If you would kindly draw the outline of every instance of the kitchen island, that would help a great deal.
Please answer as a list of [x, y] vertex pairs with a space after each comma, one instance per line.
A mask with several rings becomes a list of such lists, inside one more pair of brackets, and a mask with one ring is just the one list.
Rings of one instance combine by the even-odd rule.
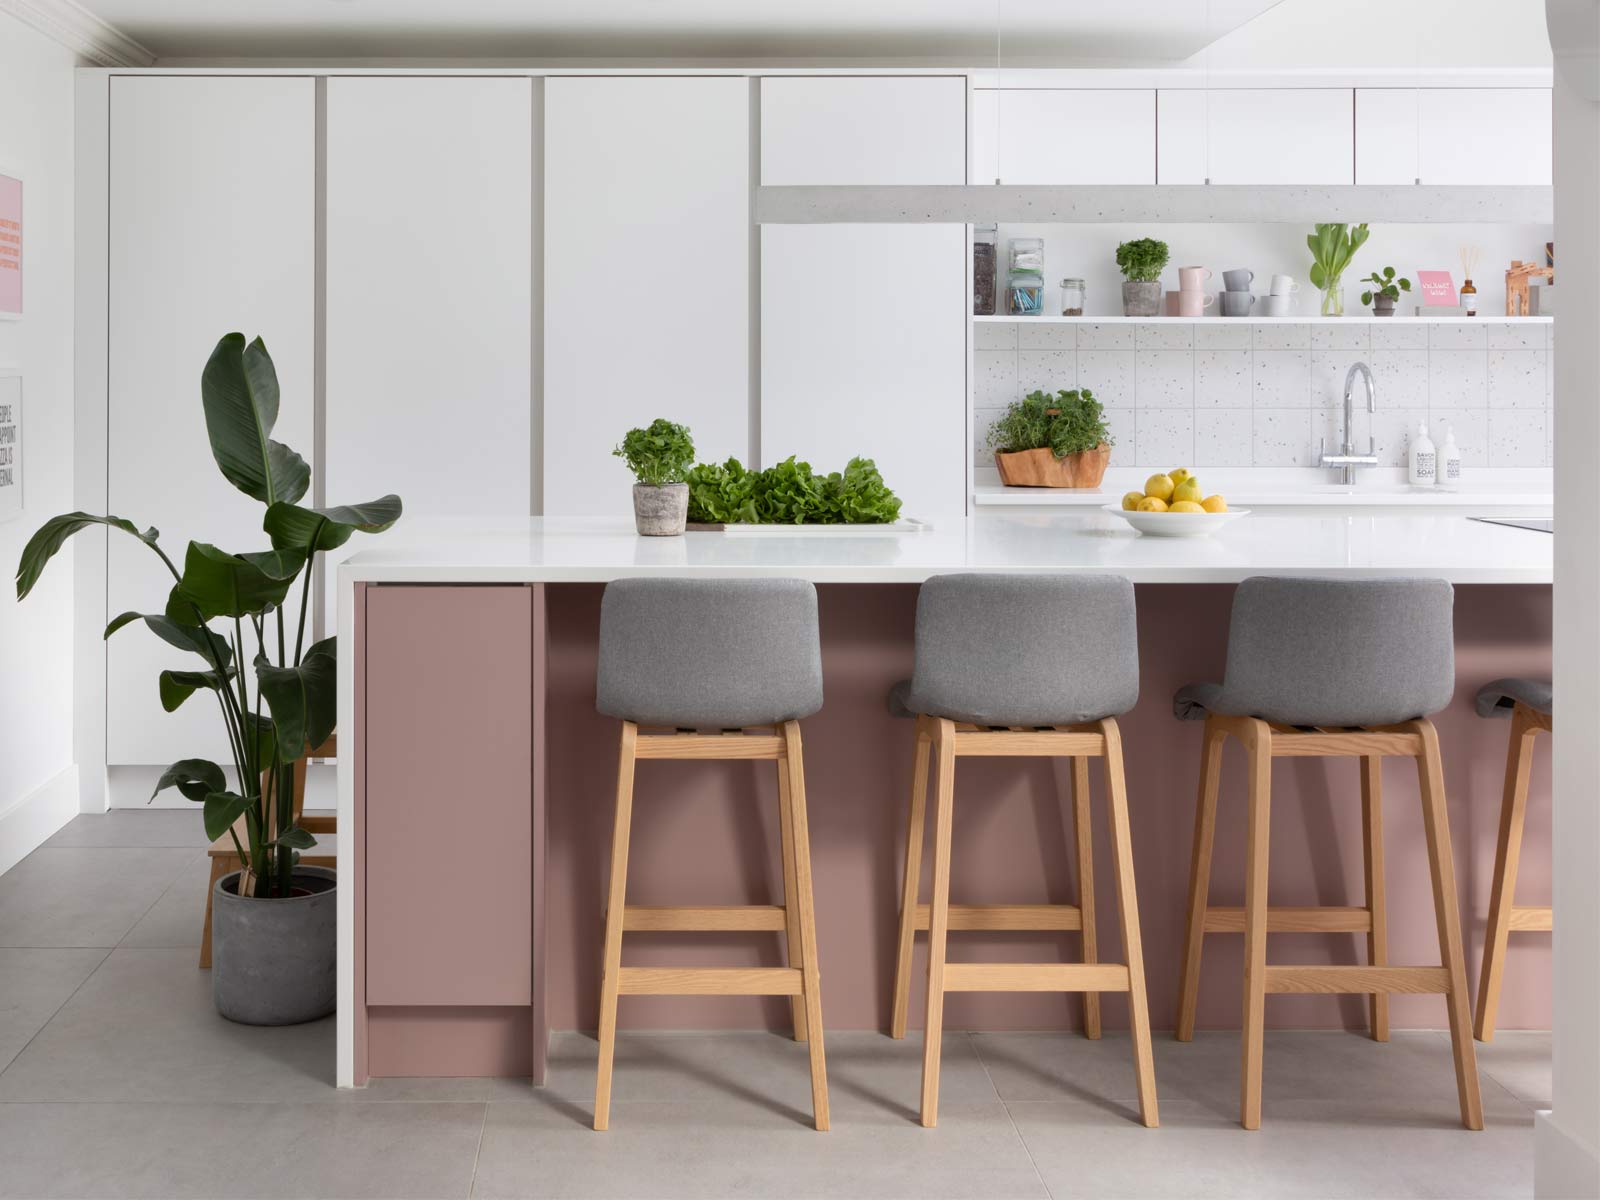
[[[542, 1075], [546, 1029], [593, 1027], [617, 726], [593, 710], [599, 595], [605, 581], [635, 575], [800, 576], [819, 584], [826, 707], [804, 725], [826, 1024], [846, 1029], [887, 1026], [900, 847], [910, 776], [910, 724], [889, 717], [883, 696], [910, 669], [916, 586], [930, 575], [957, 571], [1119, 573], [1138, 584], [1141, 698], [1123, 725], [1150, 998], [1156, 1027], [1169, 1026], [1175, 997], [1200, 731], [1171, 717], [1170, 697], [1180, 683], [1221, 676], [1232, 584], [1253, 574], [1428, 575], [1456, 583], [1457, 697], [1438, 717], [1473, 970], [1481, 939], [1506, 743], [1504, 727], [1472, 715], [1472, 693], [1490, 677], [1550, 672], [1551, 535], [1449, 515], [1363, 517], [1340, 511], [1322, 516], [1252, 514], [1207, 539], [1141, 538], [1111, 514], [988, 514], [910, 534], [860, 529], [638, 538], [624, 519], [408, 522], [338, 568], [341, 741], [351, 758], [338, 778], [341, 843], [338, 1081], [348, 1087], [375, 1075]], [[669, 763], [642, 770], [630, 894], [643, 903], [757, 903], [780, 893], [774, 780], [755, 764]], [[966, 902], [1064, 902], [1072, 897], [1072, 846], [1049, 764], [977, 762], [960, 770], [953, 889]], [[1350, 904], [1363, 885], [1356, 765], [1303, 760], [1278, 768], [1273, 903]], [[1434, 933], [1415, 781], [1391, 765], [1386, 809], [1392, 959], [1427, 962]], [[622, 1027], [786, 1027], [786, 1007], [775, 998], [662, 998], [625, 1002]], [[950, 997], [949, 1028], [1059, 1028], [1077, 1021], [1077, 1000], [1058, 995]], [[778, 965], [780, 949], [772, 935], [729, 933], [709, 943], [656, 934], [630, 953], [639, 964]], [[1536, 935], [1513, 943], [1501, 1027], [1548, 1023], [1548, 939]], [[1231, 752], [1225, 762], [1212, 895], [1223, 904], [1242, 882], [1242, 792]], [[1202, 981], [1201, 1025], [1238, 1026], [1238, 944], [1217, 938]], [[1077, 934], [962, 934], [957, 946], [978, 959], [1075, 957]], [[1535, 902], [1548, 882], [1548, 766], [1537, 764], [1522, 876], [1523, 896]], [[1295, 996], [1276, 1001], [1268, 1016], [1289, 1026], [1360, 1024], [1360, 997]], [[1354, 935], [1291, 940], [1284, 961], [1361, 962]], [[1396, 1026], [1442, 1026], [1445, 1012], [1436, 997], [1395, 997]]]

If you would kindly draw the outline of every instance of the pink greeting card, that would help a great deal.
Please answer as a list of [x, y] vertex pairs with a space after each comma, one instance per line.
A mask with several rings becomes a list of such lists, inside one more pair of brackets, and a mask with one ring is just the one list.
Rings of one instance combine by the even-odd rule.
[[1424, 306], [1456, 306], [1459, 302], [1459, 297], [1449, 271], [1421, 270], [1418, 272], [1419, 288], [1423, 297]]
[[0, 317], [18, 317], [22, 316], [23, 188], [22, 179], [0, 173]]

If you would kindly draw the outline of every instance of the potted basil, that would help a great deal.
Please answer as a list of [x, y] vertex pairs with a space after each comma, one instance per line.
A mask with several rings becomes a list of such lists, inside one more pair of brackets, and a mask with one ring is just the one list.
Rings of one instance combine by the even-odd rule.
[[1147, 317], [1160, 315], [1163, 298], [1160, 276], [1170, 257], [1167, 244], [1158, 240], [1146, 238], [1119, 244], [1116, 253], [1116, 263], [1126, 277], [1122, 287], [1125, 315]]
[[685, 532], [689, 495], [686, 479], [695, 459], [694, 445], [688, 428], [658, 417], [648, 427], [631, 429], [612, 453], [624, 459], [636, 479], [633, 496], [637, 533], [643, 536], [675, 536]]
[[[336, 877], [329, 869], [299, 865], [299, 851], [315, 844], [312, 835], [295, 823], [293, 785], [295, 765], [332, 734], [336, 717], [336, 639], [304, 644], [315, 555], [342, 545], [355, 533], [387, 530], [402, 514], [401, 500], [395, 494], [354, 506], [311, 508], [299, 505], [310, 485], [310, 467], [293, 449], [270, 438], [279, 410], [278, 380], [264, 343], [233, 332], [220, 339], [201, 376], [201, 398], [213, 458], [227, 481], [265, 506], [263, 526], [272, 548], [235, 554], [203, 542], [188, 542], [181, 570], [160, 546], [158, 531], [116, 516], [72, 512], [48, 520], [25, 545], [15, 578], [19, 601], [31, 592], [49, 561], [72, 535], [95, 524], [126, 533], [147, 546], [173, 578], [173, 587], [155, 612], [126, 611], [107, 625], [105, 638], [137, 621], [173, 648], [199, 657], [199, 670], [163, 670], [158, 679], [161, 702], [170, 713], [200, 690], [213, 694], [231, 747], [232, 778], [215, 762], [192, 757], [172, 764], [158, 780], [156, 792], [171, 787], [202, 806], [206, 835], [214, 841], [230, 834], [243, 868], [218, 880], [213, 896], [213, 997], [221, 1016], [247, 1024], [277, 1025], [313, 1020], [334, 1011]], [[297, 627], [287, 630], [283, 605], [298, 585], [300, 605]]]
[[1062, 390], [1053, 397], [1039, 390], [1012, 404], [991, 425], [987, 436], [1003, 483], [1009, 486], [1072, 488], [1094, 488], [1100, 485], [1109, 461], [1113, 441], [1105, 424], [1103, 408], [1088, 389]]

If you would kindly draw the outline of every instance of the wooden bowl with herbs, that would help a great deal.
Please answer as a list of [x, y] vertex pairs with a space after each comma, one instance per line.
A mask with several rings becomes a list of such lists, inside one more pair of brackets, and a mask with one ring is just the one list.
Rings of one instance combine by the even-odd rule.
[[1086, 489], [1099, 487], [1109, 462], [1113, 441], [1105, 424], [1103, 408], [1089, 389], [1059, 390], [1054, 396], [1039, 390], [1012, 404], [991, 425], [986, 437], [1002, 481], [1007, 486]]

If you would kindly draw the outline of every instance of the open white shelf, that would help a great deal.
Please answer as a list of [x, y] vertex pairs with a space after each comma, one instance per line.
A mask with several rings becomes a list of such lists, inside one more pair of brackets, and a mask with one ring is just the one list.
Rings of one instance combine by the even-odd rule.
[[1000, 315], [971, 317], [974, 323], [992, 324], [1007, 323], [1052, 324], [1188, 324], [1193, 325], [1248, 324], [1404, 324], [1457, 324], [1470, 321], [1499, 324], [1552, 324], [1552, 315], [1528, 316], [1480, 315], [1475, 316], [1398, 316], [1379, 318], [1369, 314], [1339, 317], [1324, 317], [1316, 315], [1302, 315], [1283, 317], [1248, 316], [1244, 317], [1205, 316], [1199, 317], [1168, 316], [1134, 317], [1119, 315], [1056, 316], [1050, 315], [1026, 316]]

